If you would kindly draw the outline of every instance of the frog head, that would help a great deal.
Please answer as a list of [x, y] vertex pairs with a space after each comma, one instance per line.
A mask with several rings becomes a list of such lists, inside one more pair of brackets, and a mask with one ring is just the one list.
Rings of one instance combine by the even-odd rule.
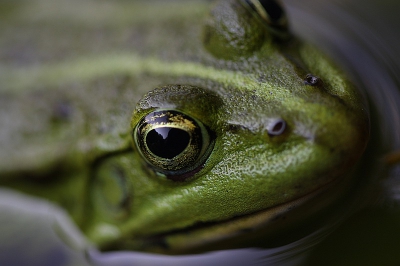
[[[87, 227], [87, 236], [104, 249], [134, 249], [167, 252], [178, 252], [232, 238], [258, 228], [275, 228], [287, 223], [277, 218], [302, 208], [301, 216], [314, 212], [307, 203], [322, 195], [341, 180], [352, 178], [352, 169], [361, 156], [368, 140], [369, 130], [367, 110], [362, 98], [340, 71], [315, 48], [298, 40], [290, 34], [284, 10], [274, 1], [245, 1], [231, 0], [217, 2], [204, 24], [199, 53], [201, 58], [194, 71], [198, 74], [184, 74], [170, 83], [153, 88], [138, 102], [133, 113], [130, 126], [132, 149], [100, 158], [95, 165], [91, 182], [92, 208], [94, 223]], [[298, 221], [299, 213], [286, 220]]]

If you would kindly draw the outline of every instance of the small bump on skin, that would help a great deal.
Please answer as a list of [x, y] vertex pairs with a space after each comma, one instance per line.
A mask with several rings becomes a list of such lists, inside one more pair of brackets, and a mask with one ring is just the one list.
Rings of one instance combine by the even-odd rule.
[[242, 125], [230, 124], [228, 124], [226, 128], [226, 131], [233, 132], [231, 133], [236, 133], [242, 130], [246, 130], [246, 127]]

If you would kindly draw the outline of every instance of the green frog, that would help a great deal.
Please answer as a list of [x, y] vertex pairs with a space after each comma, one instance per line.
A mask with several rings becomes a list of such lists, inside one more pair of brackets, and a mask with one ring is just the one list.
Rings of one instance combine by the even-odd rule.
[[10, 189], [53, 202], [65, 210], [90, 242], [102, 250], [135, 250], [168, 253], [181, 253], [251, 245], [257, 237], [277, 236], [301, 223], [306, 223], [340, 196], [356, 174], [357, 166], [369, 140], [369, 120], [367, 106], [362, 96], [334, 64], [313, 46], [293, 36], [283, 6], [275, 0], [176, 1], [101, 1], [95, 2], [35, 0], [14, 2], [1, 10], [7, 23], [0, 26], [0, 81], [0, 184], [3, 189]]

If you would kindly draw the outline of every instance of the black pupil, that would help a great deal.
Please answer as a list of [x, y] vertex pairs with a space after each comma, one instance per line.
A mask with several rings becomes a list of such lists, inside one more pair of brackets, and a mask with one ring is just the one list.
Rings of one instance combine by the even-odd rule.
[[146, 139], [146, 143], [150, 151], [155, 155], [162, 158], [171, 159], [183, 152], [188, 145], [190, 141], [190, 137], [189, 133], [183, 130], [177, 128], [165, 127], [160, 127], [152, 130], [147, 134]]
[[280, 5], [275, 1], [273, 0], [259, 0], [260, 4], [264, 7], [265, 10], [268, 14], [271, 20], [271, 21], [276, 22], [284, 15], [284, 12]]

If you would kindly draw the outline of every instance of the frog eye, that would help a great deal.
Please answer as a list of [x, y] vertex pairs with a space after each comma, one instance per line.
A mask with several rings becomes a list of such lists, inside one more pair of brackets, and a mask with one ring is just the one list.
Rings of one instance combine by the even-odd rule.
[[277, 29], [282, 30], [286, 30], [288, 25], [287, 17], [284, 10], [278, 2], [274, 0], [244, 0], [245, 3], [265, 22], [270, 26]]
[[199, 121], [187, 115], [175, 110], [163, 110], [152, 112], [145, 116], [138, 124], [134, 130], [133, 135], [136, 147], [146, 162], [157, 172], [166, 176], [170, 179], [176, 181], [182, 181], [191, 176], [202, 168], [203, 164], [211, 152], [213, 145], [213, 141], [209, 130]]
[[286, 128], [286, 124], [285, 120], [281, 119], [275, 119], [277, 120], [273, 120], [267, 127], [267, 131], [270, 136], [275, 136], [283, 134]]

